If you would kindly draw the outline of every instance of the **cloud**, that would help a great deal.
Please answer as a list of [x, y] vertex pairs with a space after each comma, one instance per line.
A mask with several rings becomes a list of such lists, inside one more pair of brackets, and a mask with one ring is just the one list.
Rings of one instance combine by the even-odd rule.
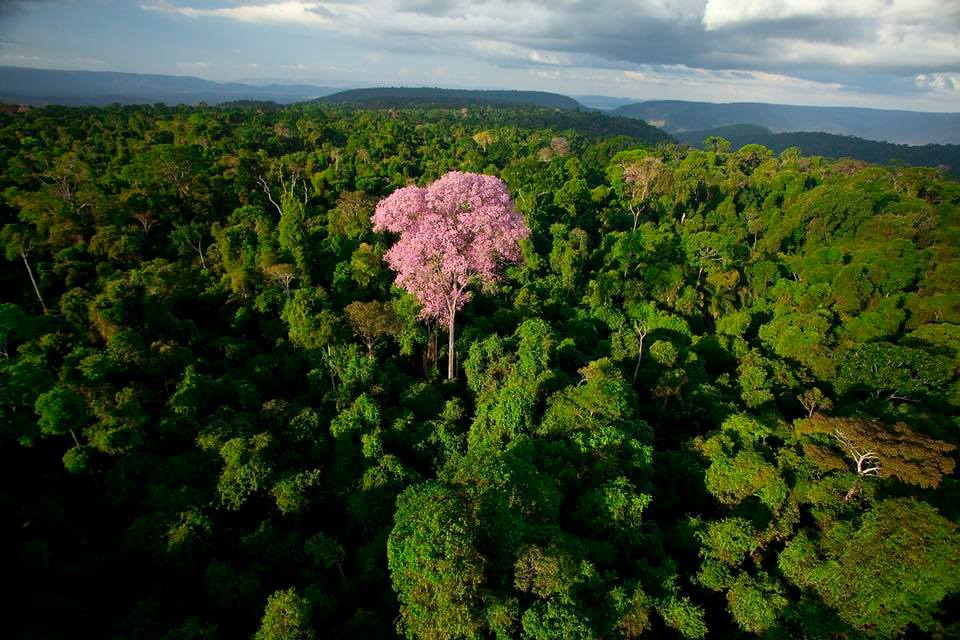
[[727, 69], [723, 70], [714, 70], [689, 67], [685, 65], [648, 65], [639, 71], [623, 70], [623, 76], [629, 80], [642, 84], [681, 85], [701, 87], [711, 85], [722, 86], [728, 90], [755, 90], [759, 88], [770, 91], [803, 91], [834, 92], [845, 88], [842, 83], [813, 81], [786, 75], [763, 72]]
[[546, 52], [502, 41], [481, 39], [482, 40], [474, 40], [469, 43], [474, 52], [490, 60], [495, 60], [507, 65], [525, 65], [567, 66], [572, 64], [569, 57], [561, 53]]
[[33, 66], [58, 64], [58, 61], [44, 56], [16, 54], [9, 53], [0, 54], [0, 60], [13, 65]]
[[39, 4], [43, 2], [47, 2], [50, 0], [0, 0], [0, 18], [8, 17], [29, 9], [30, 5]]
[[925, 24], [929, 26], [942, 25], [956, 19], [958, 14], [956, 6], [948, 0], [844, 0], [840, 2], [833, 0], [705, 0], [703, 23], [707, 30], [723, 29], [745, 24], [772, 23], [805, 19], [825, 22], [835, 20], [867, 20], [903, 24]]
[[71, 58], [68, 62], [73, 65], [78, 65], [81, 67], [88, 67], [92, 66], [97, 67], [107, 64], [105, 61], [97, 58], [85, 57], [80, 57]]
[[309, 2], [294, 0], [286, 0], [279, 2], [273, 2], [262, 4], [253, 4], [215, 8], [199, 8], [187, 6], [177, 6], [165, 1], [140, 5], [144, 10], [168, 12], [191, 18], [220, 18], [242, 22], [268, 24], [295, 24], [329, 26], [335, 25], [340, 19], [366, 15], [365, 9], [348, 4], [325, 2]]
[[960, 92], [960, 75], [941, 73], [933, 73], [931, 74], [920, 74], [915, 77], [915, 85], [921, 88], [949, 92]]
[[[403, 56], [425, 58], [443, 55], [464, 65], [479, 61], [505, 69], [581, 68], [616, 72], [607, 76], [616, 82], [636, 82], [638, 77], [707, 84], [734, 81], [755, 87], [843, 92], [856, 87], [880, 93], [912, 94], [941, 92], [960, 71], [960, 3], [956, 0], [667, 0], [243, 0], [234, 2], [187, 0], [158, 0], [142, 7], [192, 20], [212, 20], [287, 26], [319, 34], [323, 46], [354, 47], [383, 56], [387, 65]], [[745, 72], [749, 75], [733, 78], [733, 72]], [[935, 79], [915, 82], [921, 76]]]
[[886, 2], [882, 0], [846, 0], [839, 2], [828, 0], [706, 0], [702, 22], [707, 30], [716, 30], [744, 24], [777, 22], [802, 18], [830, 19], [873, 16], [883, 9]]
[[211, 66], [211, 62], [207, 61], [189, 61], [185, 62], [178, 62], [177, 67], [181, 69], [196, 71], [201, 70], [207, 69]]

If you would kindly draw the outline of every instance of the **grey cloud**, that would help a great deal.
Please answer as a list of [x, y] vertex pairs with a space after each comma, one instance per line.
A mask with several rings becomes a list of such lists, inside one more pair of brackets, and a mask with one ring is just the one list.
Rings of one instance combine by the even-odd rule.
[[[951, 55], [931, 55], [928, 60], [909, 60], [892, 49], [887, 56], [888, 43], [878, 41], [878, 25], [874, 19], [839, 19], [827, 21], [811, 19], [793, 19], [772, 23], [746, 25], [720, 32], [704, 30], [701, 25], [626, 19], [612, 24], [593, 24], [594, 28], [558, 45], [561, 50], [580, 52], [633, 63], [685, 64], [711, 69], [738, 67], [785, 73], [804, 73], [820, 45], [830, 45], [864, 53], [866, 59], [854, 58], [848, 63], [841, 53], [831, 57], [827, 53], [815, 60], [817, 68], [846, 69], [852, 67], [903, 74], [956, 69], [960, 64], [960, 52], [955, 50]], [[789, 48], [793, 45], [802, 45], [808, 50], [795, 55]]]
[[[50, 2], [47, 0], [0, 0], [0, 21], [12, 17], [21, 12], [28, 9], [30, 5]], [[4, 26], [1, 21], [0, 26]]]
[[[779, 73], [807, 74], [809, 67], [831, 69], [859, 68], [905, 75], [960, 69], [960, 55], [952, 28], [960, 19], [960, 3], [940, 0], [941, 9], [928, 16], [906, 16], [891, 24], [892, 18], [874, 15], [832, 17], [828, 16], [803, 15], [774, 20], [745, 20], [728, 24], [719, 29], [707, 30], [703, 22], [705, 1], [666, 3], [610, 0], [599, 5], [596, 0], [559, 3], [537, 0], [513, 3], [517, 9], [530, 5], [543, 12], [543, 19], [536, 24], [523, 24], [523, 29], [498, 33], [478, 32], [475, 36], [500, 40], [517, 46], [590, 59], [630, 64], [682, 64], [710, 69], [744, 68]], [[469, 15], [471, 8], [490, 4], [457, 0], [400, 0], [397, 7], [438, 18]], [[919, 44], [949, 46], [953, 37], [953, 51], [934, 51], [928, 56], [904, 54], [882, 38], [896, 41], [900, 36], [888, 33], [895, 26]], [[388, 34], [411, 34], [386, 23], [382, 28]], [[835, 55], [817, 48], [825, 44], [837, 50]], [[440, 40], [447, 39], [442, 32], [430, 36]], [[909, 51], [923, 47], [902, 45]]]
[[457, 0], [403, 0], [395, 4], [398, 10], [407, 12], [434, 16], [447, 15], [457, 4]]
[[[710, 16], [706, 0], [356, 0], [284, 0], [283, 5], [297, 5], [325, 19], [314, 26], [323, 30], [324, 41], [332, 39], [383, 52], [475, 58], [506, 69], [580, 67], [617, 71], [663, 66], [709, 70], [719, 74], [737, 71], [783, 75], [817, 83], [846, 85], [855, 90], [908, 93], [949, 90], [951, 81], [941, 75], [960, 71], [960, 48], [955, 37], [960, 20], [960, 3], [955, 0], [914, 0], [909, 4], [871, 0], [849, 0], [831, 4], [824, 0], [710, 0]], [[159, 10], [226, 19], [229, 12], [188, 7], [189, 0], [154, 0]], [[280, 6], [279, 0], [239, 0], [228, 6]], [[287, 10], [291, 24], [306, 28], [296, 22], [299, 13]], [[934, 79], [919, 83], [915, 77], [925, 74]]]

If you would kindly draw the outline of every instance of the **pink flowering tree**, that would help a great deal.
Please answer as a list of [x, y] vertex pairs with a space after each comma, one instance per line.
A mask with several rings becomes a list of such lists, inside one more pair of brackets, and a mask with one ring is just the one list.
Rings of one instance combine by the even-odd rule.
[[522, 215], [517, 212], [504, 182], [496, 177], [455, 171], [446, 174], [425, 188], [412, 186], [399, 189], [379, 203], [372, 218], [375, 231], [389, 231], [399, 234], [399, 239], [383, 258], [397, 274], [396, 283], [416, 297], [423, 306], [421, 316], [447, 323], [449, 336], [448, 378], [454, 378], [454, 333], [456, 312], [472, 297], [467, 287], [474, 282], [489, 284], [498, 280], [504, 263], [520, 261], [519, 241], [530, 233]]

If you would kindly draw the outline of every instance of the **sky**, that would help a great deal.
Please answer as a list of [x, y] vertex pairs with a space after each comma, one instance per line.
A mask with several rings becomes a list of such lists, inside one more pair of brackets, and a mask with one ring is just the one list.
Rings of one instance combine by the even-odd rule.
[[756, 101], [789, 104], [858, 106], [960, 112], [960, 0], [155, 0], [0, 0], [0, 65], [190, 75], [217, 81], [302, 82], [327, 86], [437, 86], [459, 88], [533, 89], [575, 95], [604, 95], [638, 100], [679, 99], [717, 102]]

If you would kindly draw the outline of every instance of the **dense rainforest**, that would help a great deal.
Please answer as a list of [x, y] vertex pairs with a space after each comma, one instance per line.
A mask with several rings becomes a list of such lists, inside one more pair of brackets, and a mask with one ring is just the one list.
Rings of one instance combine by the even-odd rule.
[[908, 165], [936, 167], [951, 174], [955, 177], [960, 176], [960, 144], [931, 144], [914, 146], [869, 140], [852, 136], [815, 132], [785, 132], [775, 133], [764, 127], [752, 125], [731, 125], [703, 131], [689, 131], [673, 134], [677, 140], [701, 149], [705, 140], [712, 136], [721, 137], [730, 142], [733, 151], [747, 144], [760, 144], [778, 153], [795, 146], [805, 154], [822, 156], [830, 158], [851, 158], [878, 164], [891, 164], [904, 163]]
[[318, 102], [342, 105], [385, 108], [408, 107], [425, 107], [498, 106], [536, 106], [545, 108], [574, 110], [583, 109], [583, 105], [572, 98], [561, 94], [539, 91], [446, 89], [433, 87], [376, 87], [372, 88], [349, 89], [318, 98]]
[[[747, 145], [734, 152], [717, 139], [706, 150], [550, 124], [549, 111], [506, 108], [363, 110], [311, 103], [289, 107], [41, 109], [0, 117], [0, 236], [7, 260], [0, 275], [0, 535], [8, 590], [0, 630], [4, 638], [218, 639], [453, 638], [960, 638], [960, 489], [954, 467], [960, 430], [960, 184], [931, 169], [875, 166]], [[398, 287], [384, 257], [398, 236], [370, 223], [378, 202], [406, 185], [428, 186], [452, 169], [501, 178], [527, 228], [502, 278], [476, 284], [456, 320], [454, 377], [447, 381], [447, 327], [423, 318], [418, 300]]]

